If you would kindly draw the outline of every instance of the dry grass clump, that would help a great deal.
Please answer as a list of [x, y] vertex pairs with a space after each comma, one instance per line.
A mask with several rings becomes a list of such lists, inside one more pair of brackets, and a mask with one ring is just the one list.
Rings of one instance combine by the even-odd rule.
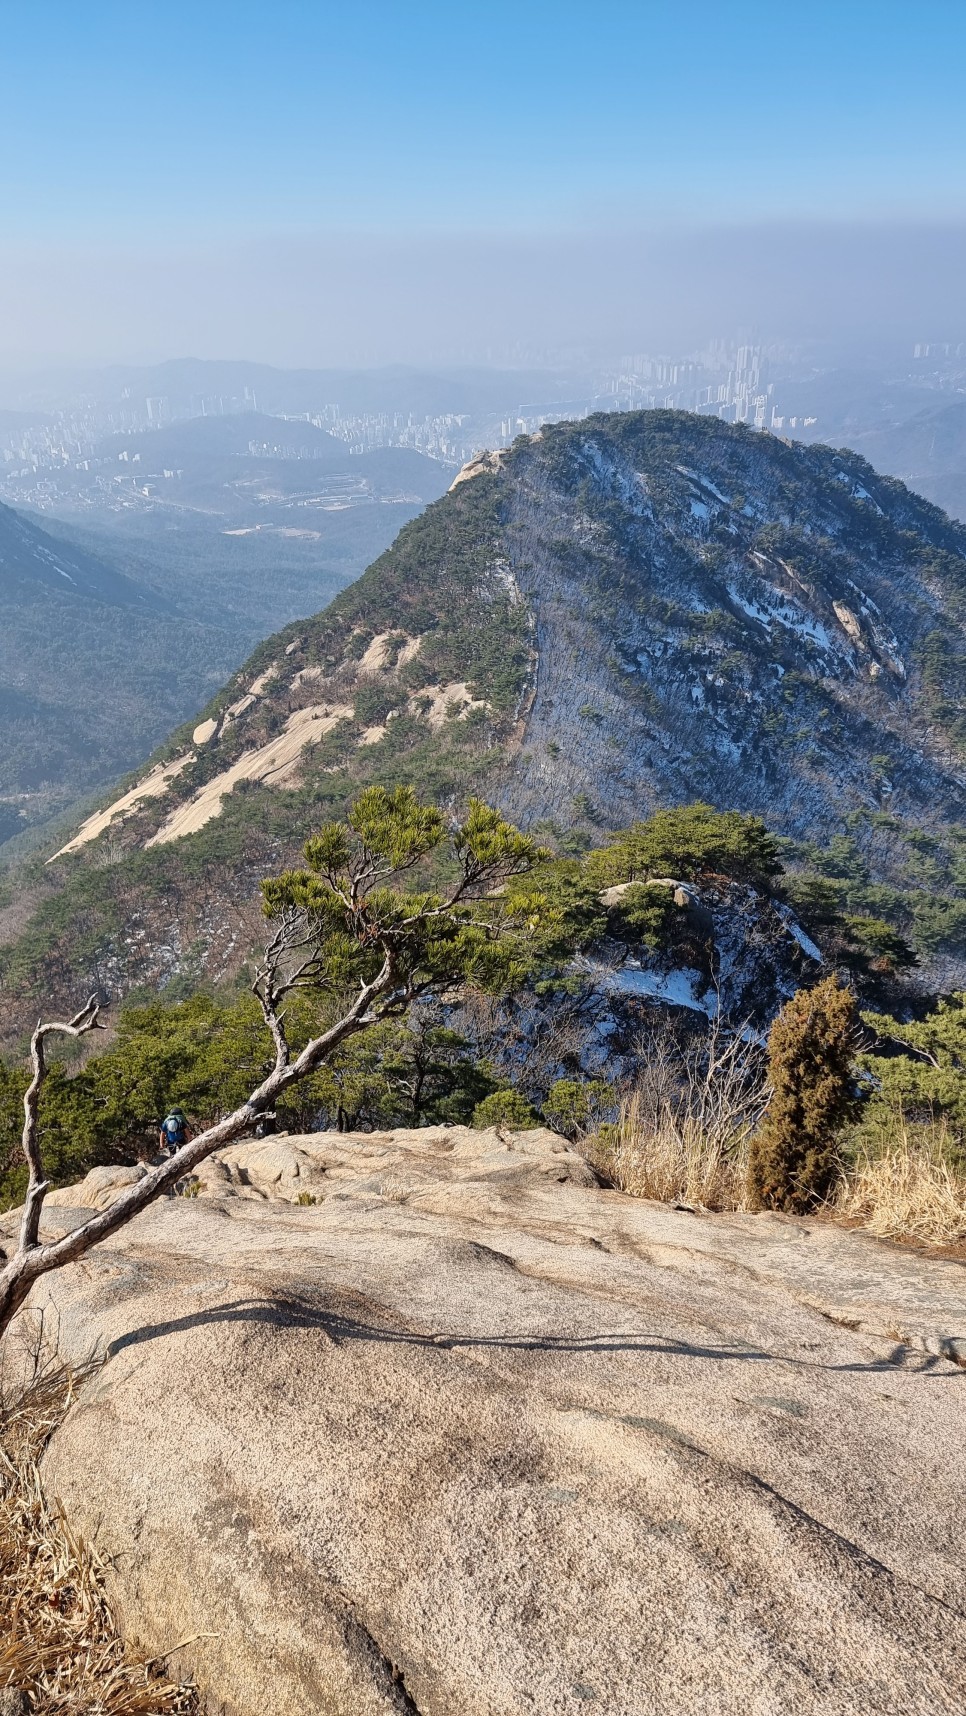
[[168, 1681], [161, 1673], [161, 1662], [131, 1660], [126, 1654], [104, 1592], [102, 1563], [94, 1551], [74, 1535], [58, 1506], [45, 1496], [38, 1467], [43, 1450], [72, 1402], [75, 1377], [64, 1366], [36, 1364], [32, 1378], [9, 1395], [0, 1390], [0, 1689], [14, 1687], [25, 1693], [36, 1716], [83, 1712], [85, 1716], [187, 1716], [198, 1709], [193, 1688]]
[[[623, 1097], [618, 1121], [584, 1142], [587, 1155], [620, 1191], [661, 1202], [720, 1211], [745, 1210], [760, 1207], [749, 1175], [749, 1157], [770, 1096], [760, 1045], [713, 1025], [708, 1037], [684, 1042], [668, 1030], [655, 1034], [643, 1048], [634, 1087]], [[852, 1136], [851, 1152], [835, 1186], [816, 1213], [860, 1226], [877, 1237], [948, 1246], [966, 1242], [966, 1171], [958, 1165], [948, 1134], [942, 1124], [908, 1124], [900, 1111], [889, 1116], [880, 1111]]]
[[833, 1214], [862, 1224], [869, 1231], [882, 1238], [910, 1239], [931, 1244], [953, 1244], [966, 1238], [966, 1175], [951, 1164], [946, 1134], [941, 1126], [919, 1126], [910, 1130], [900, 1116], [888, 1135], [876, 1149], [864, 1145], [842, 1177], [832, 1204]]
[[745, 1207], [749, 1141], [766, 1104], [760, 1047], [740, 1034], [730, 1034], [716, 1022], [707, 1037], [683, 1044], [669, 1030], [655, 1035], [645, 1047], [633, 1089], [623, 1099], [618, 1122], [597, 1135], [592, 1152], [597, 1164], [617, 1188], [632, 1195], [715, 1210], [733, 1210]]
[[683, 1121], [668, 1112], [656, 1121], [636, 1090], [622, 1103], [620, 1117], [607, 1139], [598, 1140], [594, 1155], [610, 1180], [621, 1192], [662, 1202], [719, 1210], [733, 1210], [742, 1207], [742, 1190], [747, 1169], [747, 1154], [742, 1150], [728, 1152], [720, 1139], [711, 1139], [686, 1116]]

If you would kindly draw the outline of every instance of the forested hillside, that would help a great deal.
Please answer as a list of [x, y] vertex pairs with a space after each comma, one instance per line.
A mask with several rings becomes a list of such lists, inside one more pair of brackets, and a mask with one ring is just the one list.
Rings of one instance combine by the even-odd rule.
[[0, 751], [0, 841], [77, 800], [132, 765], [220, 674], [232, 657], [223, 630], [184, 618], [158, 588], [128, 577], [108, 560], [50, 534], [9, 508], [0, 506], [0, 712], [4, 738]]

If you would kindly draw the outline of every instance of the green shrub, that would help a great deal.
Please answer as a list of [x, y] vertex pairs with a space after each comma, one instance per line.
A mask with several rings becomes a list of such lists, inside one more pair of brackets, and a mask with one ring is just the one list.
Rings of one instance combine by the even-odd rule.
[[861, 915], [849, 915], [844, 918], [844, 927], [857, 964], [885, 974], [893, 974], [911, 968], [917, 964], [916, 954], [906, 939], [881, 918]]
[[620, 900], [611, 910], [615, 930], [625, 939], [641, 943], [654, 952], [668, 945], [678, 912], [674, 904], [673, 891], [667, 888], [635, 883], [628, 887]]
[[383, 684], [376, 681], [371, 681], [361, 684], [355, 693], [353, 709], [356, 721], [365, 727], [380, 726], [392, 712], [406, 699], [396, 686], [390, 683]]
[[863, 1022], [879, 1039], [872, 1050], [859, 1055], [859, 1065], [870, 1080], [870, 1092], [864, 1104], [861, 1121], [850, 1142], [856, 1150], [875, 1153], [881, 1141], [902, 1130], [925, 1128], [943, 1135], [950, 1162], [959, 1169], [966, 1169], [966, 993], [957, 993], [941, 1002], [925, 1018], [904, 1023], [883, 1014], [863, 1013]]
[[601, 885], [663, 876], [688, 881], [709, 873], [721, 874], [767, 891], [782, 870], [777, 841], [759, 818], [735, 812], [718, 812], [706, 804], [698, 803], [687, 806], [662, 810], [618, 835], [610, 846], [594, 858]]
[[612, 1085], [601, 1079], [582, 1080], [561, 1078], [552, 1085], [542, 1106], [543, 1118], [550, 1127], [572, 1142], [594, 1125], [599, 1124], [604, 1114], [615, 1110], [616, 1094]]
[[541, 1124], [540, 1119], [526, 1098], [519, 1092], [510, 1087], [492, 1093], [476, 1106], [472, 1118], [472, 1125], [479, 1129], [497, 1126], [503, 1126], [513, 1130], [530, 1130], [538, 1128]]

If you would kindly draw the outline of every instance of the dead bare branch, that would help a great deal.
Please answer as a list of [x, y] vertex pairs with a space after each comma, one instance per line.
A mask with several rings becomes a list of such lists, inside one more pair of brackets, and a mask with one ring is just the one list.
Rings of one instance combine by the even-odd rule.
[[[33, 1075], [25, 1100], [23, 1150], [30, 1177], [16, 1253], [8, 1259], [0, 1252], [0, 1336], [26, 1300], [33, 1284], [43, 1275], [81, 1257], [190, 1174], [217, 1148], [240, 1136], [293, 1085], [311, 1074], [350, 1038], [382, 1020], [399, 1015], [428, 990], [449, 993], [464, 973], [458, 936], [450, 943], [437, 920], [452, 913], [462, 937], [472, 932], [498, 942], [502, 925], [483, 916], [476, 924], [461, 902], [528, 868], [539, 850], [485, 807], [472, 803], [473, 830], [453, 837], [463, 879], [446, 898], [413, 894], [411, 911], [401, 911], [395, 903], [401, 896], [379, 891], [394, 876], [413, 869], [444, 836], [436, 813], [423, 812], [409, 787], [390, 795], [369, 788], [368, 805], [392, 836], [371, 846], [352, 829], [323, 831], [316, 842], [320, 859], [312, 875], [284, 877], [265, 889], [275, 927], [252, 984], [276, 1051], [272, 1070], [238, 1108], [196, 1136], [122, 1192], [113, 1203], [58, 1239], [40, 1241], [40, 1218], [47, 1187], [39, 1144], [38, 1110], [46, 1073], [45, 1042], [54, 1033], [78, 1037], [100, 1025], [95, 997], [70, 1021], [38, 1024], [31, 1046]], [[338, 951], [342, 938], [355, 946], [355, 997], [342, 1005], [341, 1016], [293, 1056], [286, 1031], [284, 1001], [296, 988], [326, 984], [326, 958], [332, 958], [333, 923]], [[339, 994], [347, 970], [337, 951], [328, 987]], [[321, 870], [330, 893], [314, 896], [315, 880]]]
[[[277, 1065], [239, 1108], [183, 1145], [179, 1150], [122, 1193], [114, 1203], [59, 1239], [42, 1244], [38, 1238], [40, 1212], [47, 1186], [38, 1180], [39, 1191], [25, 1209], [17, 1249], [0, 1273], [0, 1334], [24, 1303], [34, 1282], [42, 1275], [75, 1260], [119, 1230], [137, 1214], [176, 1185], [216, 1149], [249, 1130], [259, 1114], [272, 1107], [285, 1089], [316, 1070], [333, 1051], [357, 1032], [378, 1021], [394, 1003], [398, 977], [393, 964], [388, 958], [373, 981], [363, 986], [352, 1004], [332, 1027], [310, 1041], [295, 1059]], [[33, 1098], [34, 1112], [44, 1074], [41, 1043], [54, 1027], [39, 1025], [39, 1082]], [[79, 1035], [80, 1029], [73, 1020], [67, 1029]], [[87, 1008], [76, 1018], [85, 1019]]]
[[32, 1036], [30, 1050], [32, 1077], [24, 1096], [24, 1124], [22, 1136], [22, 1150], [28, 1169], [28, 1184], [21, 1226], [19, 1250], [24, 1252], [36, 1244], [43, 1201], [49, 1188], [44, 1173], [38, 1126], [40, 1094], [47, 1075], [46, 1041], [55, 1034], [76, 1039], [101, 1026], [96, 996], [91, 996], [80, 1011], [68, 1022], [39, 1022]]

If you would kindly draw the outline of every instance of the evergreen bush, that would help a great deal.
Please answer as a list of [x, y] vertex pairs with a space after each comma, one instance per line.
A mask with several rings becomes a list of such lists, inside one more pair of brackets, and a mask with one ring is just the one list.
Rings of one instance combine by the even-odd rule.
[[800, 990], [779, 1012], [768, 1038], [768, 1072], [772, 1095], [764, 1122], [750, 1145], [749, 1190], [752, 1207], [802, 1215], [830, 1194], [839, 1168], [838, 1141], [842, 1129], [857, 1117], [859, 1106], [852, 1067], [858, 1020], [855, 996], [832, 976], [810, 990]]
[[532, 1130], [541, 1126], [541, 1121], [529, 1102], [519, 1091], [509, 1087], [489, 1094], [475, 1109], [472, 1118], [473, 1127], [479, 1129], [501, 1125], [513, 1130]]

